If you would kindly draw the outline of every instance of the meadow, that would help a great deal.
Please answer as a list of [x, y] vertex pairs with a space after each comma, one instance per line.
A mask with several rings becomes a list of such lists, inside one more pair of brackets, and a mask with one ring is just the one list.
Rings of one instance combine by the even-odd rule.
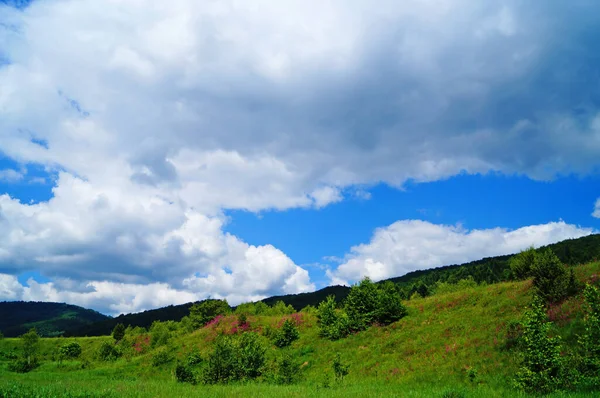
[[[97, 355], [103, 343], [113, 343], [113, 337], [41, 338], [39, 344], [38, 354], [40, 366], [27, 374], [8, 371], [11, 357], [19, 354], [21, 340], [17, 338], [0, 339], [0, 397], [186, 397], [191, 396], [238, 397], [312, 397], [394, 396], [411, 397], [515, 397], [528, 395], [515, 389], [512, 383], [520, 362], [520, 352], [511, 346], [510, 335], [511, 325], [520, 320], [532, 299], [533, 292], [531, 280], [484, 285], [475, 285], [451, 292], [404, 301], [409, 315], [387, 326], [374, 326], [333, 342], [320, 336], [315, 313], [310, 311], [278, 316], [248, 316], [246, 331], [254, 331], [263, 336], [280, 327], [285, 319], [293, 319], [299, 331], [299, 338], [286, 348], [269, 345], [266, 355], [272, 362], [285, 351], [299, 364], [294, 385], [278, 385], [271, 383], [266, 376], [252, 381], [213, 385], [178, 383], [175, 374], [175, 365], [194, 352], [206, 359], [219, 335], [238, 335], [238, 316], [234, 314], [224, 316], [190, 333], [175, 328], [165, 343], [152, 348], [151, 333], [142, 329], [128, 330], [129, 350], [116, 360], [100, 361]], [[548, 315], [553, 323], [552, 334], [561, 337], [566, 356], [582, 330], [582, 296], [577, 294], [558, 305], [548, 307]], [[599, 261], [573, 267], [578, 281], [596, 283], [600, 268]], [[83, 349], [79, 358], [71, 360], [58, 358], [59, 348], [70, 342], [77, 342]], [[336, 380], [331, 365], [338, 354], [348, 369], [348, 375]], [[556, 392], [548, 396], [559, 397], [592, 396], [592, 391]]]

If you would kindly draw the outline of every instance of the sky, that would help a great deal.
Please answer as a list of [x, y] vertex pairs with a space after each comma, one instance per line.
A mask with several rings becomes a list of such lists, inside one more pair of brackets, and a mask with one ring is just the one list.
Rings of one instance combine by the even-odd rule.
[[377, 281], [419, 270], [509, 253], [600, 232], [600, 3], [588, 0], [534, 2], [453, 0], [363, 1], [316, 1], [82, 0], [0, 1], [0, 299], [67, 302], [115, 315], [208, 298], [225, 298], [233, 305], [274, 295], [312, 291], [333, 284], [351, 284], [367, 276]]

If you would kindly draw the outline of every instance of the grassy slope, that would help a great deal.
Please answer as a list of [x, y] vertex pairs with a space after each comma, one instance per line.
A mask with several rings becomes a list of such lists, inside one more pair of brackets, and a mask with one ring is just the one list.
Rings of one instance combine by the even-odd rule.
[[[24, 376], [5, 371], [6, 363], [0, 363], [0, 386], [17, 384], [17, 388], [44, 388], [54, 391], [94, 391], [112, 396], [191, 396], [199, 393], [208, 396], [379, 396], [398, 394], [402, 396], [441, 396], [446, 389], [462, 390], [469, 396], [518, 396], [517, 392], [511, 389], [510, 382], [518, 362], [517, 354], [503, 347], [507, 323], [520, 318], [531, 296], [530, 281], [481, 286], [459, 292], [408, 301], [409, 316], [387, 327], [375, 327], [342, 340], [333, 342], [319, 338], [314, 315], [302, 314], [301, 338], [290, 347], [303, 364], [302, 381], [297, 385], [286, 387], [258, 384], [210, 387], [181, 385], [175, 382], [172, 375], [173, 363], [157, 368], [151, 366], [152, 352], [108, 364], [93, 362], [89, 369], [81, 370], [79, 362], [72, 362], [61, 368], [49, 360], [57, 347], [73, 339], [83, 345], [83, 359], [95, 361], [94, 353], [105, 338], [42, 339], [42, 353], [47, 360], [40, 368]], [[219, 331], [230, 331], [237, 320], [232, 316], [224, 318], [216, 328], [204, 328], [191, 334], [175, 337], [171, 344], [176, 356], [183, 356], [195, 347], [207, 354], [211, 342]], [[557, 322], [556, 333], [562, 334], [567, 346], [580, 328], [581, 299], [574, 298], [551, 310], [551, 315]], [[331, 361], [338, 351], [350, 366], [350, 372], [341, 386], [325, 389], [319, 387], [326, 374], [331, 373]], [[268, 325], [275, 326], [281, 322], [281, 317], [250, 317], [251, 327], [259, 332]], [[579, 280], [586, 281], [600, 272], [600, 262], [576, 267]], [[18, 345], [17, 339], [4, 339], [0, 344], [0, 351], [11, 350]], [[478, 370], [477, 383], [469, 383], [465, 370], [468, 366]], [[279, 350], [273, 347], [268, 355], [275, 356]]]

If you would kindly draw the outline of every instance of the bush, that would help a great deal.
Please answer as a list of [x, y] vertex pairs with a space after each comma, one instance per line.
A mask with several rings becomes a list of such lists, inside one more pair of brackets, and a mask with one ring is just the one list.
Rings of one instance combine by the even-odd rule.
[[231, 309], [226, 300], [207, 299], [199, 303], [193, 304], [190, 308], [190, 312], [189, 319], [194, 330], [204, 326], [207, 323], [219, 315], [224, 315], [230, 313]]
[[232, 380], [236, 380], [239, 377], [237, 352], [236, 348], [230, 337], [221, 335], [216, 339], [213, 351], [209, 355], [207, 359], [207, 365], [202, 376], [204, 384], [209, 384], [226, 383]]
[[195, 351], [188, 354], [186, 362], [187, 362], [187, 365], [192, 366], [197, 365], [203, 362], [203, 359], [200, 353], [196, 351]]
[[537, 255], [536, 250], [532, 247], [530, 247], [526, 250], [522, 251], [510, 258], [509, 262], [509, 266], [512, 272], [514, 278], [520, 280], [525, 279], [531, 276], [532, 268], [535, 262], [536, 256]]
[[531, 269], [531, 273], [533, 277], [533, 284], [537, 294], [547, 302], [558, 302], [567, 297], [569, 288], [569, 281], [568, 274], [564, 266], [550, 248], [536, 255]]
[[275, 366], [275, 373], [274, 378], [275, 383], [287, 385], [288, 384], [292, 384], [298, 379], [300, 372], [300, 365], [288, 352], [284, 352], [277, 360]]
[[336, 310], [336, 304], [334, 296], [328, 296], [326, 300], [320, 303], [317, 311], [317, 315], [320, 335], [331, 340], [336, 340], [344, 337], [348, 335], [350, 330], [349, 324], [350, 324], [347, 314], [343, 311]]
[[275, 334], [274, 343], [277, 347], [282, 348], [291, 345], [293, 341], [297, 340], [299, 337], [299, 332], [293, 321], [286, 319], [283, 325], [279, 331]]
[[166, 364], [170, 362], [174, 359], [169, 349], [167, 348], [162, 348], [158, 350], [152, 355], [152, 366], [157, 367]]
[[591, 285], [587, 285], [584, 291], [584, 295], [586, 303], [586, 312], [584, 320], [584, 331], [579, 340], [579, 346], [581, 354], [581, 359], [580, 370], [587, 382], [591, 385], [600, 385], [600, 294], [600, 290], [596, 287]]
[[61, 358], [70, 358], [72, 359], [77, 358], [81, 355], [82, 349], [80, 345], [76, 342], [72, 342], [62, 346], [59, 351], [59, 354]]
[[39, 365], [37, 358], [32, 358], [30, 361], [26, 358], [19, 358], [9, 363], [8, 368], [11, 371], [19, 373], [26, 373], [38, 367]]
[[166, 323], [158, 321], [154, 321], [150, 329], [151, 335], [151, 347], [153, 348], [166, 345], [171, 337], [171, 333]]
[[98, 351], [98, 358], [103, 361], [113, 361], [117, 359], [121, 356], [121, 352], [119, 348], [113, 344], [107, 342], [103, 342]]
[[342, 381], [345, 376], [349, 373], [349, 366], [350, 365], [342, 363], [340, 354], [338, 353], [335, 357], [333, 361], [332, 366], [335, 378], [335, 380], [339, 382]]
[[125, 335], [125, 327], [122, 323], [118, 323], [114, 328], [112, 332], [112, 335], [115, 341], [118, 342], [122, 340]]
[[523, 357], [521, 365], [515, 379], [515, 383], [517, 387], [529, 393], [547, 394], [559, 388], [562, 384], [563, 362], [560, 353], [559, 338], [548, 337], [551, 324], [548, 320], [542, 300], [536, 296], [530, 310], [525, 313], [523, 324]]
[[364, 330], [376, 320], [379, 307], [379, 292], [377, 287], [367, 276], [357, 284], [353, 285], [345, 301], [344, 308], [348, 316], [350, 323], [349, 325], [351, 330], [356, 331]]
[[38, 351], [39, 345], [39, 336], [35, 328], [32, 328], [26, 333], [21, 336], [21, 339], [23, 347], [23, 355], [25, 359], [29, 364], [29, 366], [33, 366], [33, 362], [37, 363], [37, 359], [36, 356]]
[[393, 282], [388, 281], [380, 285], [378, 296], [378, 304], [376, 312], [376, 321], [385, 325], [395, 322], [406, 316], [408, 312], [406, 308], [402, 303], [402, 298], [396, 286]]
[[241, 335], [237, 346], [238, 368], [237, 374], [239, 378], [252, 379], [259, 377], [262, 373], [266, 358], [266, 347], [261, 343], [259, 335], [253, 332], [249, 332]]
[[183, 383], [187, 383], [196, 384], [196, 378], [192, 370], [189, 365], [178, 363], [175, 369], [175, 376], [177, 381]]

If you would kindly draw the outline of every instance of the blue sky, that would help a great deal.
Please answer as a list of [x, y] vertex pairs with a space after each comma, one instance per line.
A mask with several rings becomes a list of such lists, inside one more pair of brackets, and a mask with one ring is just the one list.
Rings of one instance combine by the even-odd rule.
[[424, 1], [353, 2], [260, 1], [247, 3], [183, 0], [174, 4], [153, 0], [108, 5], [98, 0], [0, 1], [0, 300], [63, 301], [117, 314], [212, 297], [224, 297], [233, 304], [274, 295], [309, 291], [334, 283], [350, 284], [365, 276], [380, 280], [415, 270], [474, 260], [599, 232], [600, 228], [600, 145], [599, 6], [589, 1], [526, 3], [509, 0], [473, 1], [451, 0], [435, 7]]

